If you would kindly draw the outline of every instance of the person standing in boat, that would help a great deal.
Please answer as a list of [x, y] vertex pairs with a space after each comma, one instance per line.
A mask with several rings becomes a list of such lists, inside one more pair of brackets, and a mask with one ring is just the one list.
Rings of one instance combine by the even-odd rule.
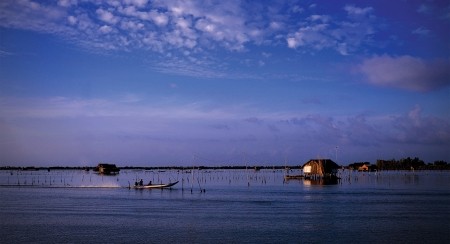
[[143, 186], [143, 179], [141, 179], [139, 183], [140, 186]]

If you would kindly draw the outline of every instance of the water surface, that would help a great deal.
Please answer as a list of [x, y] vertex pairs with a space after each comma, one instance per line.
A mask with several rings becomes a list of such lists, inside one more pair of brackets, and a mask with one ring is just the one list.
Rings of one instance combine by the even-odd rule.
[[[0, 230], [3, 243], [91, 243], [95, 242], [132, 243], [292, 243], [369, 242], [374, 243], [399, 242], [441, 243], [450, 239], [450, 171], [433, 172], [427, 171], [419, 172], [399, 171], [372, 173], [350, 172], [346, 171], [339, 173], [342, 178], [336, 185], [321, 185], [317, 182], [301, 180], [283, 181], [284, 171], [265, 170], [257, 171], [250, 170], [174, 171], [141, 171], [122, 170], [118, 176], [102, 176], [94, 173], [74, 170], [48, 171], [0, 171], [0, 207]], [[141, 178], [154, 183], [180, 181], [172, 190], [141, 190], [127, 189], [128, 185]]]

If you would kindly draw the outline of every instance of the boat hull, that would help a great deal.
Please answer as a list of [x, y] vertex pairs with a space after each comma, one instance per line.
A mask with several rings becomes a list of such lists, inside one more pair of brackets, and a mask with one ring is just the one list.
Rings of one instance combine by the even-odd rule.
[[180, 181], [177, 181], [172, 183], [166, 184], [160, 184], [144, 185], [140, 186], [142, 185], [133, 186], [132, 188], [137, 189], [157, 189], [170, 188], [178, 183]]
[[286, 180], [298, 179], [302, 179], [305, 177], [302, 175], [285, 175], [284, 178]]

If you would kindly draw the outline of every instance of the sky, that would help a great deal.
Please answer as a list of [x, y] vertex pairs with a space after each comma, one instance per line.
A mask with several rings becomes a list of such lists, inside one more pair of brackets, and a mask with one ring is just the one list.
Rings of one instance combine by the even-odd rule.
[[3, 0], [0, 4], [0, 166], [93, 166], [101, 162], [115, 163], [119, 166], [260, 165], [300, 165], [312, 158], [329, 158], [341, 165], [364, 161], [375, 163], [377, 159], [398, 159], [417, 156], [428, 164], [438, 160], [450, 161], [450, 3], [444, 0], [310, 1], [262, 1], [208, 0], [204, 1], [154, 0], [61, 0], [57, 1]]

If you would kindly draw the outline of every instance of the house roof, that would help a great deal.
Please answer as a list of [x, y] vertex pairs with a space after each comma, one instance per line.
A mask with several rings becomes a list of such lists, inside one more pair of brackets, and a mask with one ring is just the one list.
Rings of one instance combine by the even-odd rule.
[[303, 165], [303, 167], [314, 164], [318, 165], [322, 172], [330, 172], [336, 169], [339, 169], [340, 167], [340, 166], [330, 159], [311, 159]]

